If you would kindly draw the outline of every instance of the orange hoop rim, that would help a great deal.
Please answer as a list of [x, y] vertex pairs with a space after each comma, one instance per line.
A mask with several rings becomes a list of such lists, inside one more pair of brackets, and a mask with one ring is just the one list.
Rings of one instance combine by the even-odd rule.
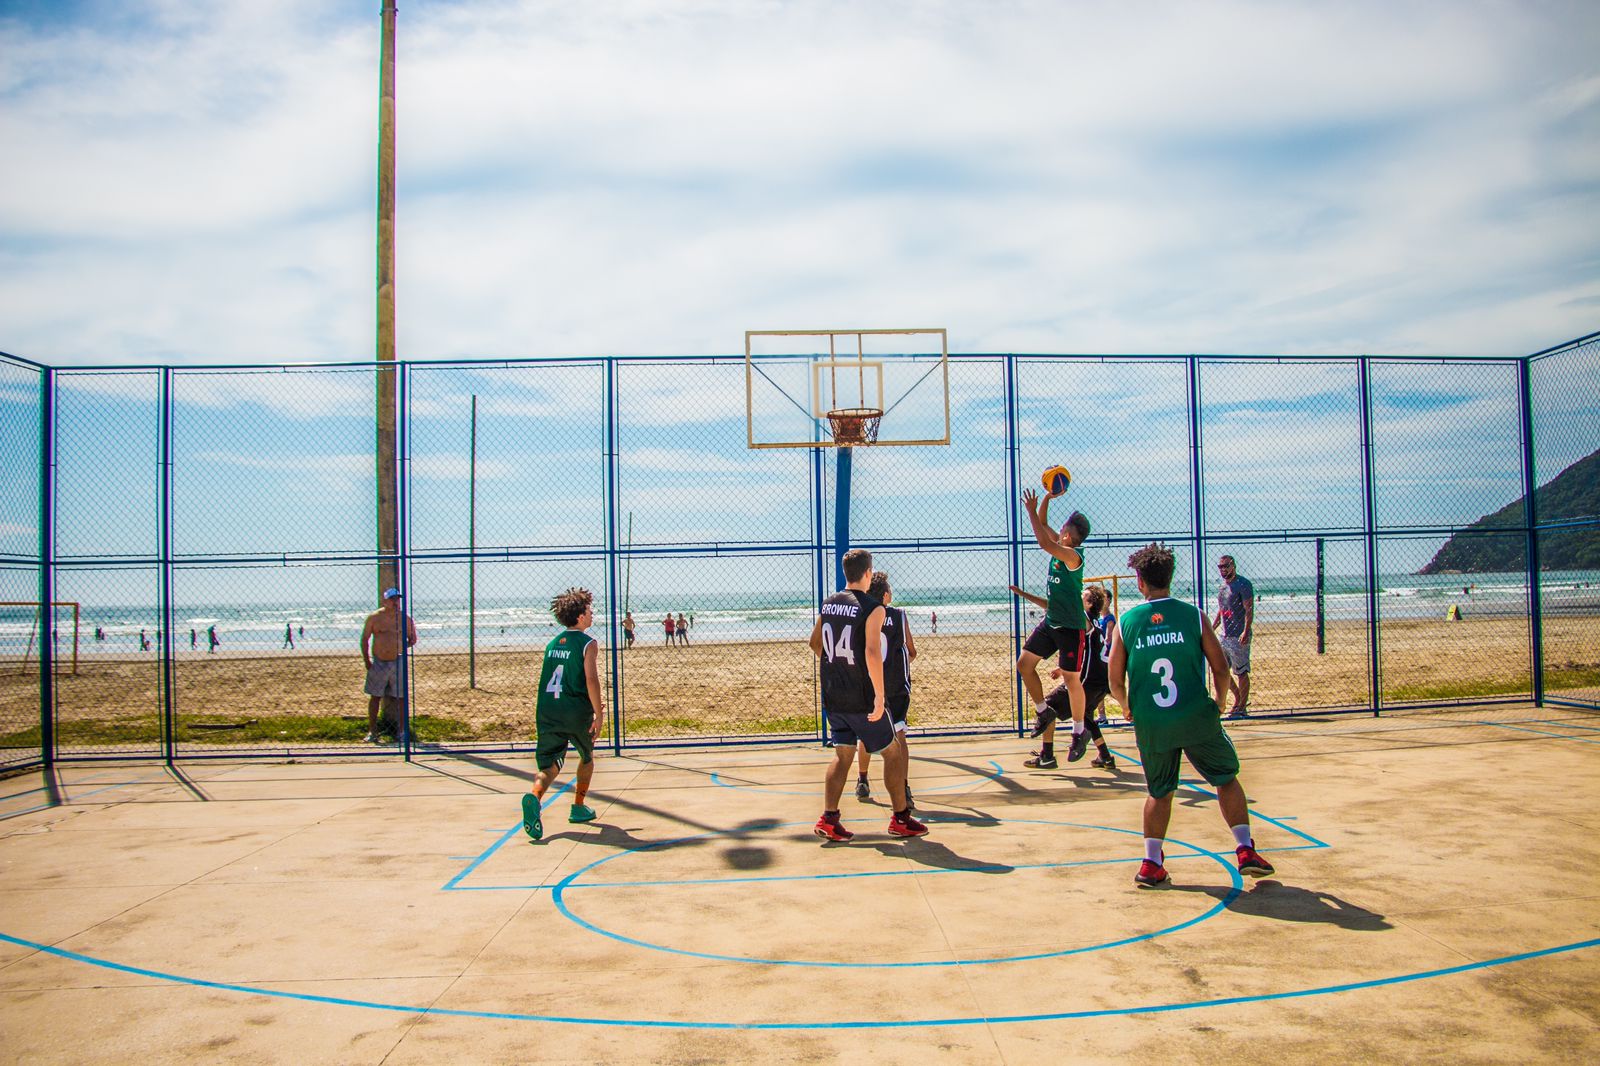
[[835, 444], [849, 446], [874, 444], [877, 439], [880, 422], [884, 412], [877, 408], [845, 408], [827, 411], [827, 415]]

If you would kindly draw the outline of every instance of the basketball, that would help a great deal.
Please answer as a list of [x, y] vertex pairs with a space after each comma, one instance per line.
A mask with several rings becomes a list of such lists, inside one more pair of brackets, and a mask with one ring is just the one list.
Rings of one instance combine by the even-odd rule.
[[1066, 492], [1072, 482], [1070, 472], [1063, 466], [1058, 465], [1046, 469], [1042, 475], [1042, 483], [1047, 492], [1057, 495]]

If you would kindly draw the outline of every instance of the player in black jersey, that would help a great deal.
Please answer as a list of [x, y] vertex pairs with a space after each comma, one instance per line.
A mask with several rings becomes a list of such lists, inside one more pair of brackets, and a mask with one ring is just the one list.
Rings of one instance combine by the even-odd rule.
[[912, 817], [905, 801], [906, 750], [895, 741], [896, 734], [886, 710], [882, 638], [885, 608], [869, 595], [872, 555], [864, 549], [850, 549], [840, 560], [848, 587], [823, 601], [809, 643], [819, 660], [822, 703], [833, 736], [834, 758], [825, 775], [825, 808], [813, 831], [825, 840], [847, 842], [855, 835], [840, 823], [839, 805], [859, 740], [869, 752], [882, 754], [884, 782], [894, 812], [887, 828], [892, 835], [908, 837], [926, 835], [928, 827]]
[[[887, 711], [896, 732], [897, 742], [907, 748], [907, 718], [911, 688], [910, 665], [917, 653], [906, 610], [892, 606], [893, 596], [887, 573], [875, 570], [867, 593], [885, 608], [881, 645], [883, 653]], [[856, 798], [863, 801], [870, 798], [868, 772], [871, 756], [864, 744], [858, 742], [857, 782], [855, 788]], [[905, 799], [907, 809], [916, 809], [909, 783], [909, 758], [907, 749], [907, 776]]]

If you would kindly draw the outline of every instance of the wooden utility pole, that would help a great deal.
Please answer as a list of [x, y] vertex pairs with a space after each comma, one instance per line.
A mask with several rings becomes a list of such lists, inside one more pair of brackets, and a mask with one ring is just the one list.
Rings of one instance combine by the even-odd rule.
[[384, 0], [382, 9], [377, 244], [377, 324], [376, 461], [377, 549], [382, 557], [378, 569], [378, 591], [399, 586], [398, 535], [396, 440], [396, 327], [394, 283], [395, 247], [395, 54], [396, 8], [394, 0]]

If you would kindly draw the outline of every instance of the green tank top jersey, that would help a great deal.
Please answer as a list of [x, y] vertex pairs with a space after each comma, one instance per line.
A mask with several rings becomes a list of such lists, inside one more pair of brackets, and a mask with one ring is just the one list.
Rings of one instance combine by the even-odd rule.
[[547, 644], [544, 654], [536, 708], [536, 718], [541, 727], [564, 731], [588, 730], [593, 720], [593, 708], [589, 700], [584, 659], [586, 649], [594, 640], [586, 633], [569, 629], [561, 632]]
[[1080, 549], [1080, 564], [1077, 570], [1070, 570], [1063, 561], [1052, 556], [1048, 577], [1048, 590], [1046, 619], [1049, 625], [1058, 629], [1084, 630], [1087, 626], [1087, 620], [1082, 601], [1083, 583], [1086, 561]]
[[1120, 622], [1127, 659], [1128, 690], [1138, 744], [1151, 751], [1166, 751], [1196, 744], [1215, 733], [1220, 715], [1209, 682], [1209, 669], [1201, 641], [1203, 620], [1200, 611], [1192, 605], [1169, 597], [1140, 604], [1124, 613]]

